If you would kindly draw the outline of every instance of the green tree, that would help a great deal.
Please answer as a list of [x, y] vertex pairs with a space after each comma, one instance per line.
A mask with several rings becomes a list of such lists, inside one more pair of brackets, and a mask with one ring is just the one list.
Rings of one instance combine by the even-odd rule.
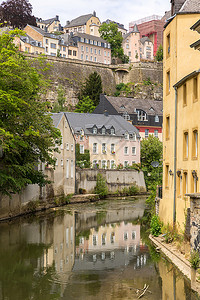
[[66, 107], [64, 107], [65, 101], [66, 100], [65, 97], [65, 91], [62, 85], [59, 85], [57, 91], [57, 100], [54, 104], [53, 107], [52, 112], [60, 112], [67, 111]]
[[124, 54], [123, 47], [122, 49], [122, 44], [123, 38], [121, 32], [118, 31], [118, 29], [117, 24], [116, 24], [112, 22], [108, 24], [106, 23], [104, 23], [100, 26], [99, 31], [101, 38], [102, 38], [108, 42], [111, 46], [111, 53], [112, 57], [117, 57], [123, 60], [127, 61], [127, 57]]
[[83, 100], [83, 97], [87, 97], [87, 96], [93, 101], [93, 105], [96, 106], [98, 105], [99, 101], [100, 95], [102, 92], [102, 82], [101, 77], [96, 71], [92, 73], [91, 73], [87, 79], [86, 78], [85, 82], [82, 87], [78, 97], [80, 99], [78, 100]]
[[[157, 138], [152, 135], [148, 135], [150, 136], [146, 139], [141, 140], [141, 167], [144, 173], [145, 180], [147, 187], [148, 188], [149, 188], [153, 185], [161, 184], [162, 182], [162, 142]], [[157, 161], [160, 165], [158, 167], [154, 167], [151, 165], [153, 161]]]
[[163, 61], [163, 47], [164, 46], [160, 45], [156, 53], [156, 57], [155, 55], [156, 60], [160, 62], [161, 61]]
[[90, 96], [82, 96], [84, 97], [80, 100], [79, 101], [77, 105], [76, 104], [76, 108], [75, 112], [82, 113], [92, 113], [94, 111], [95, 107], [93, 101], [88, 97]]
[[40, 59], [36, 60], [26, 59], [17, 49], [13, 42], [14, 36], [24, 34], [17, 29], [0, 35], [0, 145], [3, 155], [0, 159], [0, 194], [7, 194], [19, 192], [28, 184], [35, 184], [44, 185], [47, 181], [44, 175], [37, 167], [40, 162], [47, 162], [53, 165], [55, 161], [52, 154], [57, 150], [57, 145], [60, 144], [60, 131], [54, 127], [50, 114], [47, 113], [47, 103], [40, 100], [40, 96], [44, 93], [46, 87], [44, 76], [41, 75], [44, 65]]
[[108, 192], [108, 188], [106, 182], [106, 180], [101, 173], [98, 173], [97, 176], [97, 180], [95, 189], [95, 193], [98, 194], [99, 194], [100, 198], [105, 198], [107, 196]]

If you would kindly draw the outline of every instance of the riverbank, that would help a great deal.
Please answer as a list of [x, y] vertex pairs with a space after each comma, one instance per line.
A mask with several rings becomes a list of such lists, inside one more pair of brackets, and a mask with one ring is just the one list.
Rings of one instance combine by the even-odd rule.
[[181, 272], [191, 281], [191, 288], [195, 291], [200, 295], [200, 282], [197, 277], [200, 275], [197, 273], [194, 280], [192, 277], [193, 277], [193, 270], [190, 265], [189, 258], [190, 257], [186, 258], [187, 254], [185, 255], [178, 250], [175, 244], [169, 244], [165, 243], [162, 237], [155, 237], [151, 235], [149, 237], [152, 242], [157, 248], [157, 250], [162, 252]]

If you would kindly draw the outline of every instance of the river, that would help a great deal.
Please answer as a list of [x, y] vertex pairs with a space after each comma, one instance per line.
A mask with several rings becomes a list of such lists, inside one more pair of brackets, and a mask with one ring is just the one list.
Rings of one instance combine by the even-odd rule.
[[100, 300], [137, 299], [142, 294], [144, 286], [149, 286], [142, 299], [161, 300], [187, 300], [200, 299], [190, 290], [190, 283], [168, 260], [155, 250], [148, 238], [148, 231], [144, 225], [146, 213], [145, 208], [145, 199], [129, 198], [111, 199], [94, 203], [73, 205], [67, 206], [24, 218], [19, 218], [6, 223], [0, 223], [0, 300], [55, 300], [59, 299], [70, 300]]

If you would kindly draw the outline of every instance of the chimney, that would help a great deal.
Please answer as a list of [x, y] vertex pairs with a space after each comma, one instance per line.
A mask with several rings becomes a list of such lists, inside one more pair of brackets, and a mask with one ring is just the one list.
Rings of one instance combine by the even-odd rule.
[[60, 16], [56, 15], [56, 21], [59, 21], [59, 17]]
[[104, 110], [104, 116], [109, 116], [108, 111], [106, 110]]
[[93, 11], [93, 16], [96, 17], [96, 11]]
[[69, 19], [67, 22], [66, 20], [66, 25], [69, 25], [70, 23]]

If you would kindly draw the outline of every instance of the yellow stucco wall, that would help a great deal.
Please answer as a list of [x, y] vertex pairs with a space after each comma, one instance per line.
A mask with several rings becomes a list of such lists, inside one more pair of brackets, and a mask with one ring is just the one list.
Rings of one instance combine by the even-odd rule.
[[[164, 41], [163, 80], [163, 198], [160, 203], [160, 216], [164, 223], [173, 223], [174, 177], [175, 176], [166, 172], [170, 170], [174, 171], [174, 141], [175, 119], [175, 92], [173, 85], [187, 75], [196, 70], [199, 69], [200, 61], [200, 53], [191, 48], [190, 45], [200, 38], [199, 37], [198, 33], [189, 29], [200, 18], [200, 14], [186, 14], [182, 15], [177, 15], [168, 25], [164, 31]], [[198, 99], [198, 104], [193, 103], [193, 101], [189, 101], [189, 94], [192, 99], [192, 88], [191, 83], [188, 82], [187, 97], [189, 102], [187, 108], [183, 108], [182, 102], [181, 87], [178, 89], [177, 134], [177, 170], [188, 170], [188, 192], [191, 192], [191, 170], [197, 169], [197, 161], [192, 161], [189, 157], [187, 161], [183, 161], [183, 130], [191, 130], [198, 125], [198, 107], [200, 99]], [[189, 205], [189, 199], [184, 197], [184, 195], [179, 193], [176, 198], [176, 220], [181, 229], [184, 229], [185, 217], [185, 210]], [[168, 137], [167, 134], [167, 117], [169, 117], [170, 123]], [[168, 55], [168, 43], [167, 41], [170, 34], [170, 52]], [[170, 72], [170, 91], [169, 88], [169, 79], [168, 72]], [[191, 144], [189, 134], [189, 152]], [[179, 179], [177, 175], [176, 175], [177, 182]]]

